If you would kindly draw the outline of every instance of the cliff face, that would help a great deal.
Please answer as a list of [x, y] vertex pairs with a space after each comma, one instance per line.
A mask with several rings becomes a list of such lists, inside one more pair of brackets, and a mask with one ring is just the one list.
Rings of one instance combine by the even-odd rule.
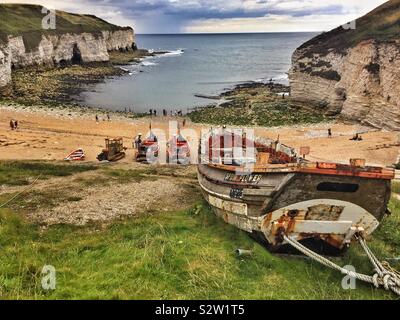
[[[107, 23], [93, 16], [79, 16], [73, 15], [74, 22], [78, 22], [79, 28], [75, 28], [68, 25], [68, 30], [64, 25], [65, 31], [61, 28], [55, 32], [49, 32], [38, 30], [34, 30], [30, 33], [20, 32], [14, 32], [11, 34], [3, 34], [0, 46], [0, 91], [4, 94], [10, 91], [9, 87], [12, 76], [12, 69], [43, 65], [52, 66], [59, 64], [71, 62], [81, 63], [98, 62], [105, 62], [109, 61], [109, 56], [108, 52], [114, 50], [134, 50], [136, 47], [134, 33], [131, 28], [121, 28]], [[41, 9], [41, 7], [33, 6], [23, 6], [36, 11]], [[94, 21], [98, 24], [82, 27], [82, 22], [88, 24], [88, 20], [91, 24]], [[60, 18], [65, 19], [69, 14], [65, 13], [61, 13]]]
[[12, 67], [19, 68], [35, 65], [51, 65], [71, 61], [75, 59], [85, 62], [105, 62], [109, 60], [108, 51], [123, 49], [126, 50], [132, 49], [132, 44], [134, 44], [134, 36], [132, 30], [123, 30], [114, 32], [104, 31], [99, 34], [86, 33], [76, 34], [48, 35], [42, 35], [40, 42], [36, 48], [29, 50], [25, 47], [23, 36], [19, 36], [15, 37], [11, 36], [8, 39], [8, 43], [2, 51], [9, 55]]
[[[296, 50], [293, 56], [292, 67], [289, 75], [293, 99], [313, 106], [328, 114], [340, 114], [344, 119], [355, 120], [379, 128], [395, 130], [400, 130], [400, 40], [398, 31], [400, 10], [400, 0], [395, 0], [387, 3], [357, 21], [355, 30], [346, 30], [339, 28], [313, 39]], [[390, 24], [385, 22], [390, 19]], [[367, 25], [370, 29], [366, 29]]]

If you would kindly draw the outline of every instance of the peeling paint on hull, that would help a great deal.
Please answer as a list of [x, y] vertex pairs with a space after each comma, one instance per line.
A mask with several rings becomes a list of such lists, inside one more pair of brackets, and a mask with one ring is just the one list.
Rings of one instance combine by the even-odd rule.
[[[372, 179], [355, 176], [340, 176], [308, 173], [302, 172], [266, 172], [252, 182], [246, 176], [243, 183], [232, 182], [236, 177], [227, 176], [227, 171], [210, 165], [200, 164], [198, 168], [198, 178], [204, 197], [216, 214], [227, 222], [246, 232], [261, 234], [264, 240], [275, 248], [285, 245], [282, 234], [290, 235], [299, 241], [312, 238], [317, 238], [340, 250], [344, 249], [349, 246], [355, 233], [361, 232], [367, 235], [372, 233], [377, 227], [386, 214], [387, 205], [390, 197], [390, 180], [376, 178]], [[342, 191], [336, 189], [343, 186]]]

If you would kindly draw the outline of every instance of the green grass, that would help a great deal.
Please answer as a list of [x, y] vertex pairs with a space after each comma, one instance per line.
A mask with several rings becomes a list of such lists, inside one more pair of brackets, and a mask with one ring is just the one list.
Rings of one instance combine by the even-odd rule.
[[192, 112], [188, 115], [191, 120], [196, 123], [202, 123], [216, 125], [242, 125], [246, 126], [251, 125], [270, 127], [289, 125], [312, 124], [327, 121], [327, 117], [324, 116], [322, 112], [313, 111], [302, 109], [298, 109], [292, 108], [289, 99], [281, 101], [273, 101], [265, 103], [254, 103], [251, 109], [246, 109], [244, 103], [242, 107], [208, 107]]
[[[273, 255], [243, 232], [217, 219], [205, 203], [193, 203], [193, 209], [163, 213], [152, 213], [107, 224], [93, 223], [83, 227], [64, 225], [51, 226], [45, 229], [24, 219], [24, 213], [52, 207], [60, 202], [81, 200], [79, 193], [72, 194], [62, 187], [30, 191], [17, 199], [6, 208], [0, 209], [0, 299], [331, 299], [396, 299], [391, 293], [375, 289], [370, 285], [357, 282], [357, 290], [346, 291], [341, 288], [342, 275], [303, 258]], [[390, 201], [390, 208], [393, 214], [385, 220], [369, 240], [369, 245], [381, 260], [400, 257], [400, 201], [394, 198]], [[99, 177], [114, 183], [139, 182], [154, 175], [169, 177], [180, 176], [176, 167], [145, 167], [135, 170], [125, 170], [111, 167], [99, 169]], [[49, 176], [73, 174], [79, 166], [71, 165], [71, 172], [65, 171], [64, 165], [34, 162], [30, 165], [22, 162], [7, 170], [27, 177], [33, 172], [47, 170]], [[361, 248], [355, 243], [347, 254], [340, 258], [331, 258], [339, 265], [354, 265], [360, 273], [372, 274], [372, 268]], [[53, 265], [57, 272], [57, 287], [54, 292], [41, 289], [41, 271], [44, 265]], [[238, 248], [253, 250], [253, 256], [240, 258], [233, 252]], [[3, 193], [0, 199], [1, 204], [13, 195]], [[400, 262], [395, 262], [392, 267], [400, 269]], [[399, 183], [394, 183], [393, 189], [397, 190]], [[1, 177], [8, 171], [4, 170], [0, 172]], [[2, 168], [11, 163], [1, 163]], [[57, 166], [63, 166], [61, 174]]]
[[97, 169], [97, 167], [89, 165], [83, 165], [57, 164], [41, 162], [7, 161], [2, 161], [0, 164], [0, 186], [3, 185], [28, 185], [35, 179], [40, 176], [41, 179], [45, 179], [51, 177], [62, 177], [69, 176], [73, 174]]
[[35, 49], [41, 40], [43, 34], [55, 34], [76, 33], [91, 32], [100, 34], [102, 30], [111, 31], [125, 29], [109, 23], [92, 15], [73, 14], [61, 11], [56, 11], [56, 30], [42, 30], [42, 20], [45, 16], [41, 11], [43, 6], [24, 4], [0, 4], [0, 31], [3, 42], [6, 38], [6, 35], [23, 35], [25, 45], [28, 50]]
[[[341, 288], [341, 275], [323, 268], [312, 262], [294, 257], [274, 256], [242, 232], [222, 222], [214, 216], [206, 206], [200, 204], [192, 210], [127, 220], [104, 228], [97, 225], [84, 227], [54, 226], [44, 231], [40, 227], [27, 223], [10, 211], [0, 211], [0, 295], [0, 299], [165, 299], [394, 299], [393, 295], [382, 290], [375, 290], [371, 286], [358, 283], [358, 290], [346, 291]], [[397, 211], [375, 235], [372, 246], [381, 257], [387, 254], [400, 255], [399, 249], [394, 244], [399, 238], [398, 232], [393, 235], [392, 228], [399, 230], [400, 203], [394, 201], [391, 206]], [[44, 291], [40, 285], [43, 265], [53, 265], [57, 271], [57, 287], [55, 291]], [[370, 272], [369, 264], [355, 246], [343, 260], [335, 259], [340, 264], [354, 263], [361, 271]], [[239, 258], [233, 253], [236, 248], [253, 249], [252, 257]], [[389, 242], [385, 235], [390, 237]]]
[[312, 39], [301, 46], [300, 48], [309, 48], [305, 54], [311, 58], [314, 53], [324, 55], [328, 54], [331, 49], [344, 54], [346, 49], [354, 46], [365, 40], [373, 39], [377, 41], [390, 41], [398, 39], [398, 36], [400, 32], [400, 0], [390, 0], [380, 6], [366, 15], [356, 20], [356, 29], [346, 29], [339, 27], [329, 32], [323, 33]]
[[400, 182], [393, 182], [392, 187], [392, 192], [399, 194], [400, 194]]

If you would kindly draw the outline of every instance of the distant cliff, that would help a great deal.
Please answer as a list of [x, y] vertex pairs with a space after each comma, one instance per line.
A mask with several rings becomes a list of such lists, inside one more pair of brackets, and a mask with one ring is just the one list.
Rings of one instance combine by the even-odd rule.
[[13, 69], [41, 65], [52, 66], [60, 64], [74, 62], [74, 63], [105, 62], [109, 61], [109, 51], [116, 50], [135, 50], [136, 46], [133, 29], [129, 27], [121, 27], [110, 24], [103, 20], [91, 15], [81, 15], [68, 13], [61, 11], [56, 11], [56, 29], [44, 30], [42, 26], [42, 21], [45, 16], [42, 12], [42, 7], [35, 5], [13, 4], [0, 4], [0, 92], [9, 93]]
[[290, 76], [291, 93], [294, 100], [312, 105], [328, 114], [340, 114], [344, 119], [355, 120], [379, 128], [400, 130], [400, 0], [393, 0], [387, 2], [370, 13], [356, 21], [356, 29], [348, 29], [341, 27], [318, 36], [306, 43], [296, 50], [293, 56]]

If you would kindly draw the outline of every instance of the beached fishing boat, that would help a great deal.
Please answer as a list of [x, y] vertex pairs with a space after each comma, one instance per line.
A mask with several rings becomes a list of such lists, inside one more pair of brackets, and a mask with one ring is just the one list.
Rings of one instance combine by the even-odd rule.
[[167, 148], [166, 155], [167, 163], [172, 164], [177, 164], [186, 165], [190, 164], [190, 147], [188, 141], [179, 133], [178, 135], [174, 135], [171, 140], [167, 143]]
[[362, 159], [352, 159], [349, 164], [311, 162], [297, 156], [295, 150], [282, 144], [278, 141], [258, 139], [247, 139], [245, 135], [238, 135], [224, 129], [208, 135], [202, 142], [205, 151], [201, 153], [198, 169], [198, 178], [204, 197], [216, 214], [230, 224], [250, 233], [263, 242], [272, 250], [278, 251], [287, 247], [286, 236], [308, 245], [318, 244], [318, 248], [326, 247], [340, 252], [348, 248], [355, 234], [369, 235], [377, 228], [380, 222], [389, 212], [387, 208], [391, 193], [391, 181], [394, 177], [394, 170], [377, 167], [366, 166]]
[[65, 156], [64, 161], [81, 161], [85, 160], [85, 154], [84, 150], [80, 148], [72, 152], [66, 157]]
[[136, 161], [141, 162], [150, 163], [154, 163], [158, 161], [159, 153], [160, 149], [157, 136], [151, 131], [148, 137], [138, 145], [138, 148], [136, 156]]

